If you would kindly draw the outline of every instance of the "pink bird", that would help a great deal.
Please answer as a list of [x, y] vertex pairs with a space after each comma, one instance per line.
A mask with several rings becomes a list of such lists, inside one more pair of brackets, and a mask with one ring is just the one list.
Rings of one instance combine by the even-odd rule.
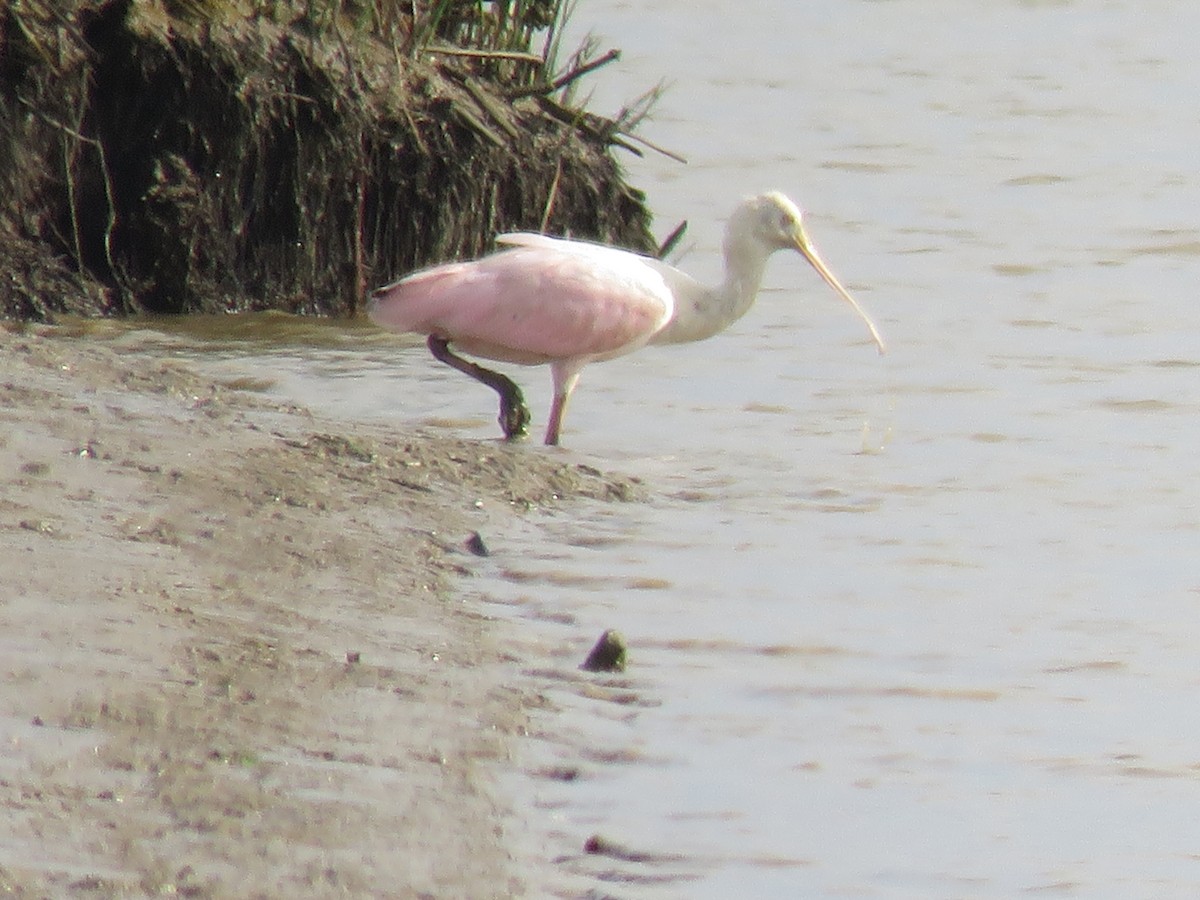
[[886, 347], [874, 324], [819, 257], [805, 231], [801, 210], [783, 194], [772, 192], [746, 199], [732, 211], [724, 238], [725, 275], [722, 284], [710, 289], [660, 260], [607, 246], [528, 233], [502, 234], [497, 242], [512, 247], [474, 261], [444, 264], [415, 273], [373, 292], [367, 313], [377, 325], [393, 331], [428, 335], [428, 346], [435, 357], [498, 391], [501, 404], [499, 421], [508, 440], [525, 435], [530, 417], [519, 388], [508, 378], [453, 354], [450, 345], [479, 358], [526, 365], [549, 364], [555, 389], [544, 443], [558, 445], [566, 406], [585, 364], [626, 355], [647, 345], [698, 341], [719, 333], [747, 312], [759, 289], [768, 258], [777, 250], [793, 249], [801, 253], [827, 283], [864, 320], [881, 355]]

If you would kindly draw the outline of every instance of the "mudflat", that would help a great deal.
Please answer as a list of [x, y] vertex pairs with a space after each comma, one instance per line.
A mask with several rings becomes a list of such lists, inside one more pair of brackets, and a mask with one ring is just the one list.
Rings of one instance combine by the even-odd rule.
[[518, 511], [571, 496], [621, 496], [631, 486], [535, 447], [459, 441], [376, 426], [349, 429], [231, 384], [215, 384], [159, 351], [72, 338], [50, 328], [0, 332], [0, 888], [17, 895], [321, 896], [332, 895], [501, 897], [523, 894], [529, 886], [504, 837], [507, 803], [491, 789], [489, 771], [504, 765], [526, 724], [528, 707], [493, 622], [455, 597], [452, 580], [465, 559], [471, 510], [481, 501]]

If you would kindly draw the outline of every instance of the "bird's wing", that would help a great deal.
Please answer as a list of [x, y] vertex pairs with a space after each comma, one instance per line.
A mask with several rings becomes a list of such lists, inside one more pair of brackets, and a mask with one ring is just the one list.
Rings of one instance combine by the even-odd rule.
[[614, 257], [624, 259], [633, 258], [662, 278], [672, 297], [672, 308], [660, 327], [664, 327], [674, 313], [674, 306], [680, 299], [704, 291], [692, 277], [658, 258], [594, 242], [554, 237], [538, 233], [522, 232], [511, 232], [497, 235], [495, 240], [498, 244], [516, 247], [526, 247], [591, 255], [601, 259]]
[[558, 240], [538, 235], [520, 235], [504, 241], [515, 248], [471, 262], [450, 264], [423, 271], [374, 293], [369, 313], [375, 322], [392, 330], [439, 334], [466, 351], [483, 357], [522, 363], [536, 363], [570, 359], [595, 360], [618, 356], [643, 346], [669, 321], [674, 309], [673, 292], [653, 260], [600, 245]]
[[[540, 247], [546, 249], [557, 249], [563, 244], [568, 243], [581, 244], [586, 242], [578, 241], [567, 241], [561, 238], [557, 238], [538, 233], [518, 232], [498, 234], [495, 239], [497, 244], [512, 246]], [[594, 246], [603, 246], [598, 244]]]

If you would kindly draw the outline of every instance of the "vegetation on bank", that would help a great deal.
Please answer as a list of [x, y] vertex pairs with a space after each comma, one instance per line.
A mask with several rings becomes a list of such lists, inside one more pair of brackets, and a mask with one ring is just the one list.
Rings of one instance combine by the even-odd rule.
[[571, 100], [578, 79], [614, 57], [586, 45], [568, 57], [560, 44], [566, 0], [0, 0], [0, 282], [0, 317], [45, 319], [62, 312], [88, 315], [209, 312], [275, 308], [304, 314], [354, 314], [368, 288], [429, 262], [478, 254], [504, 229], [547, 230], [653, 250], [642, 194], [626, 185], [612, 152], [615, 145], [638, 152], [626, 139], [639, 111], [608, 120], [581, 110]]

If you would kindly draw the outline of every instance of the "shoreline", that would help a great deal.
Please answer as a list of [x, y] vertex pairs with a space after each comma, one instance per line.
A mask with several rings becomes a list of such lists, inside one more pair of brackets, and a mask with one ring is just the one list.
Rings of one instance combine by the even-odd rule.
[[19, 894], [86, 890], [125, 894], [173, 892], [199, 896], [369, 893], [376, 896], [514, 896], [529, 890], [527, 861], [514, 859], [503, 835], [510, 809], [494, 793], [486, 768], [509, 760], [530, 708], [491, 621], [458, 599], [451, 585], [479, 502], [504, 515], [577, 497], [628, 497], [633, 484], [517, 446], [467, 442], [369, 425], [348, 427], [199, 376], [161, 353], [61, 337], [52, 327], [0, 333], [0, 470], [6, 482], [0, 505], [0, 569], [8, 574], [0, 618], [5, 653], [0, 784], [7, 816], [0, 830], [0, 888]]

